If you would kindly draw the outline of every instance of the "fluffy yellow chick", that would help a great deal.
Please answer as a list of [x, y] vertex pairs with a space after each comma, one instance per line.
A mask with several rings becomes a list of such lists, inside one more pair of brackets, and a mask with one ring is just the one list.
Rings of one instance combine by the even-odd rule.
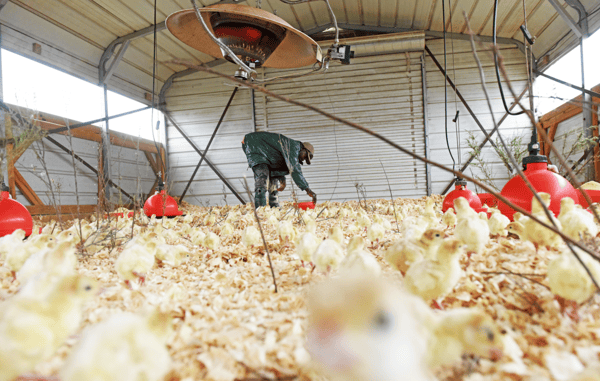
[[[484, 221], [475, 214], [475, 215], [466, 212], [465, 217], [459, 217], [457, 223], [455, 230], [455, 237], [465, 244], [466, 248], [468, 254], [474, 253], [479, 253], [483, 252], [485, 245], [489, 242], [490, 236], [490, 230], [487, 221]], [[462, 197], [455, 200], [455, 206], [458, 200], [462, 199]]]
[[346, 249], [348, 255], [354, 251], [364, 249], [365, 245], [364, 239], [359, 236], [355, 236], [350, 239]]
[[215, 214], [211, 213], [207, 215], [204, 220], [204, 225], [208, 226], [212, 226], [216, 222], [216, 218]]
[[190, 256], [190, 252], [185, 246], [181, 245], [171, 245], [163, 244], [157, 246], [155, 252], [155, 258], [168, 265], [172, 267], [176, 267], [189, 260]]
[[[566, 246], [560, 254], [549, 262], [547, 268], [547, 275], [548, 283], [553, 294], [565, 300], [559, 299], [563, 313], [567, 306], [572, 310], [573, 318], [578, 319], [577, 314], [577, 306], [592, 297], [596, 291], [595, 285], [581, 264]], [[600, 282], [600, 264], [578, 248], [573, 248], [590, 271], [597, 282]]]
[[0, 361], [0, 381], [11, 381], [21, 374], [32, 370], [36, 364], [47, 359], [54, 354], [57, 349], [69, 335], [73, 334], [79, 326], [82, 318], [82, 307], [84, 302], [96, 294], [98, 287], [96, 281], [81, 275], [70, 275], [61, 279], [49, 293], [45, 300], [16, 296], [0, 304]]
[[496, 236], [501, 236], [506, 237], [508, 233], [506, 229], [510, 222], [511, 222], [509, 218], [500, 213], [492, 213], [492, 214], [487, 222], [491, 235]]
[[395, 241], [392, 245], [388, 247], [384, 255], [385, 260], [394, 268], [401, 272], [404, 275], [412, 263], [420, 261], [425, 258], [431, 259], [435, 259], [435, 253], [443, 241], [445, 235], [444, 232], [438, 229], [428, 229], [418, 240], [414, 239], [402, 239]]
[[442, 218], [442, 222], [446, 227], [451, 228], [455, 227], [457, 220], [457, 218], [453, 208], [449, 208], [443, 215]]
[[235, 229], [232, 224], [231, 224], [227, 222], [225, 223], [224, 223], [220, 230], [220, 234], [225, 237], [230, 236], [234, 233]]
[[305, 262], [309, 263], [313, 263], [313, 255], [319, 245], [321, 241], [316, 235], [310, 232], [305, 232], [300, 235], [298, 241], [296, 245], [296, 252], [298, 256], [301, 260], [303, 267]]
[[7, 253], [14, 250], [18, 247], [23, 244], [23, 240], [25, 239], [25, 231], [22, 229], [16, 229], [13, 233], [0, 238], [0, 259], [4, 259]]
[[[17, 274], [20, 283], [24, 285], [35, 277], [39, 277], [40, 281], [43, 277], [55, 278], [74, 273], [77, 260], [75, 250], [69, 242], [63, 242], [55, 247], [46, 249], [33, 254], [28, 259], [21, 268]], [[44, 291], [37, 287], [37, 290]]]
[[558, 217], [562, 227], [562, 232], [571, 238], [577, 241], [587, 236], [595, 237], [598, 233], [599, 229], [594, 220], [594, 216], [583, 209], [576, 208], [573, 199], [566, 197], [561, 200], [561, 206], [560, 213]]
[[372, 221], [364, 211], [361, 211], [359, 215], [357, 217], [357, 225], [362, 228], [366, 228], [372, 224]]
[[207, 248], [211, 250], [216, 250], [219, 246], [220, 242], [220, 238], [217, 234], [213, 232], [209, 232], [205, 237], [203, 245]]
[[286, 220], [279, 222], [277, 230], [277, 232], [279, 236], [281, 242], [285, 244], [294, 241], [295, 235], [295, 233], [292, 222], [287, 220]]
[[442, 365], [451, 365], [460, 361], [464, 353], [495, 360], [502, 356], [503, 346], [502, 336], [493, 320], [484, 312], [471, 308], [457, 308], [437, 314], [437, 319], [431, 331], [431, 336], [428, 342], [428, 364], [432, 369]]
[[381, 273], [381, 267], [374, 255], [369, 252], [365, 250], [355, 250], [350, 252], [345, 256], [340, 265], [340, 268], [347, 272], [356, 271], [365, 274], [369, 274], [373, 276], [379, 276]]
[[37, 235], [29, 241], [19, 244], [6, 254], [5, 262], [5, 266], [10, 270], [14, 277], [28, 259], [36, 252], [42, 251], [55, 245], [55, 240], [49, 235], [43, 234], [41, 235]]
[[189, 224], [191, 224], [192, 223], [194, 219], [194, 215], [190, 213], [191, 214], [186, 214], [183, 219], [183, 222]]
[[[535, 245], [536, 249], [541, 246], [549, 248], [557, 248], [561, 246], [563, 242], [561, 237], [557, 234], [542, 226], [532, 219], [528, 219], [523, 222], [524, 229], [524, 233], [522, 238], [530, 241]], [[543, 208], [534, 196], [532, 199], [532, 214], [542, 221], [552, 226], [552, 224], [545, 214]], [[545, 205], [549, 206], [551, 201], [549, 193], [539, 192], [539, 195]], [[552, 219], [560, 230], [561, 228], [561, 224], [554, 216]]]
[[325, 272], [329, 272], [333, 269], [337, 268], [344, 257], [344, 252], [342, 247], [338, 243], [331, 239], [326, 239], [320, 243], [316, 250], [313, 254], [313, 261], [316, 266], [320, 271]]
[[340, 226], [336, 224], [329, 229], [328, 234], [328, 238], [332, 239], [341, 245], [344, 243], [344, 234]]
[[306, 347], [312, 358], [316, 362], [329, 373], [332, 380], [379, 381], [433, 381], [434, 377], [429, 372], [426, 365], [426, 332], [422, 327], [415, 312], [410, 305], [411, 298], [383, 279], [351, 273], [340, 277], [330, 278], [326, 281], [313, 287], [307, 297], [308, 317], [307, 340]]
[[73, 244], [80, 242], [80, 238], [79, 238], [78, 234], [71, 230], [65, 230], [56, 235], [56, 238], [57, 242], [62, 242], [67, 241], [65, 242], [70, 242]]
[[134, 380], [156, 381], [163, 380], [172, 367], [172, 362], [166, 347], [166, 343], [170, 330], [170, 315], [156, 311], [148, 316], [141, 316], [128, 313], [123, 313], [112, 316], [106, 320], [87, 329], [70, 354], [60, 372], [61, 381], [71, 381], [90, 380], [101, 381]]
[[371, 246], [383, 239], [385, 234], [385, 229], [381, 224], [377, 223], [373, 223], [368, 227], [367, 232], [367, 239], [371, 242]]
[[138, 279], [142, 285], [145, 283], [145, 278], [154, 265], [155, 261], [153, 253], [147, 250], [144, 246], [139, 245], [135, 245], [124, 249], [117, 259], [115, 263], [116, 270], [118, 274], [125, 282], [129, 289], [131, 287], [130, 281]]
[[262, 238], [261, 237], [260, 232], [256, 227], [252, 226], [248, 226], [242, 233], [241, 240], [244, 246], [252, 248], [255, 246], [261, 245]]
[[599, 183], [595, 181], [590, 181], [581, 185], [582, 190], [583, 189], [592, 190], [600, 190], [600, 183]]
[[473, 210], [467, 200], [463, 197], [456, 198], [453, 203], [455, 212], [457, 216], [457, 220], [468, 218], [479, 218], [478, 213]]
[[508, 233], [516, 235], [517, 237], [521, 239], [524, 235], [524, 226], [519, 222], [515, 221], [510, 223], [509, 223], [506, 228], [507, 232]]
[[305, 224], [305, 231], [307, 232], [316, 233], [317, 227], [316, 221], [314, 219], [310, 218], [307, 218], [304, 220]]
[[200, 229], [194, 229], [190, 234], [190, 240], [193, 244], [198, 246], [202, 245], [206, 236], [206, 234]]
[[407, 271], [404, 279], [407, 290], [413, 294], [418, 296], [428, 302], [433, 300], [436, 307], [440, 307], [436, 299], [442, 298], [452, 291], [462, 276], [462, 272], [459, 261], [462, 250], [461, 242], [453, 238], [448, 238], [442, 243], [437, 251], [436, 260], [423, 260], [412, 264]]

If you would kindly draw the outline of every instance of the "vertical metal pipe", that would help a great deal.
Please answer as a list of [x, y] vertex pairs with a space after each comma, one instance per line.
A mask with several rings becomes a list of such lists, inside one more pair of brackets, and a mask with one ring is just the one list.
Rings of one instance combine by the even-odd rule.
[[235, 87], [226, 106], [210, 139], [208, 143], [206, 148], [203, 153], [200, 161], [196, 167], [182, 194], [179, 201], [182, 201], [186, 194], [196, 174], [204, 160], [212, 143], [225, 116], [238, 89], [238, 87]]
[[[3, 145], [0, 149], [0, 183], [1, 183], [8, 178], [7, 173], [7, 168], [8, 160], [9, 159], [5, 158], [6, 154], [6, 150]], [[4, 102], [3, 101], [3, 91], [2, 68], [2, 55], [1, 51], [2, 43], [2, 35], [1, 31], [2, 27], [0, 25], [0, 101]], [[6, 134], [5, 129], [6, 129], [5, 122], [5, 111], [0, 107], [0, 139], [4, 139]]]
[[251, 109], [252, 115], [253, 131], [255, 132], [257, 131], [256, 118], [256, 111], [255, 94], [255, 90], [253, 89], [251, 89]]
[[[591, 97], [588, 93], [582, 92], [582, 114], [584, 133], [584, 137], [588, 139], [593, 138], [593, 134], [591, 129], [589, 128], [592, 124], [592, 108]], [[584, 46], [585, 34], [580, 40], [580, 49], [581, 71], [581, 80], [582, 82], [581, 87], [585, 90], [585, 76], [584, 53]], [[594, 165], [589, 165], [585, 172], [585, 181], [590, 181], [594, 180], [595, 176], [595, 169]]]
[[[430, 152], [428, 124], [427, 99], [426, 67], [425, 66], [425, 57], [424, 53], [421, 57], [422, 85], [422, 99], [423, 107], [424, 129], [425, 158], [430, 158]], [[426, 175], [426, 180], [427, 196], [430, 196], [432, 193], [431, 174], [431, 170], [430, 166], [427, 162], [425, 165]]]
[[[164, 175], [165, 179], [165, 183], [167, 183], [168, 185], [169, 177], [168, 179], [169, 167], [169, 154], [168, 137], [168, 133], [167, 118], [163, 110], [164, 139], [165, 157], [165, 163], [163, 163], [164, 167], [165, 174]], [[165, 107], [166, 109], [166, 106], [162, 106]]]
[[[102, 137], [103, 170], [104, 177], [103, 181], [104, 195], [105, 200], [101, 201], [108, 201], [110, 198], [110, 138], [109, 122], [108, 119], [106, 119], [104, 127]], [[108, 107], [108, 101], [107, 86], [105, 83], [103, 86], [104, 95], [104, 99], [105, 117], [108, 118], [109, 114]]]

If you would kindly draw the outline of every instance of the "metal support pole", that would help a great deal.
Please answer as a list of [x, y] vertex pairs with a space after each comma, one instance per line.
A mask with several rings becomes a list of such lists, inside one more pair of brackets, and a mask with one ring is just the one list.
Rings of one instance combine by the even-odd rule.
[[78, 128], [92, 125], [95, 123], [102, 122], [117, 118], [135, 113], [149, 109], [152, 106], [147, 106], [142, 108], [119, 114], [108, 117], [101, 118], [87, 122], [80, 123], [72, 125], [70, 128], [66, 127], [62, 127], [54, 129], [47, 131], [48, 135]]
[[238, 87], [235, 87], [224, 110], [210, 139], [208, 143], [206, 148], [201, 156], [201, 158], [193, 173], [180, 198], [179, 201], [182, 201], [186, 194], [196, 174], [204, 160], [207, 153], [225, 116], [238, 89]]
[[106, 72], [102, 75], [104, 76], [100, 78], [100, 84], [103, 84], [109, 80], [116, 69], [118, 65], [122, 59], [131, 41], [132, 40], [126, 40], [122, 45], [113, 61]]
[[[96, 169], [79, 156], [60, 143], [54, 139], [50, 137], [46, 136], [45, 138], [52, 143], [70, 155], [73, 155], [73, 157], [98, 176], [99, 172]], [[110, 184], [132, 200], [134, 198], [128, 193], [111, 180], [108, 180]]]
[[425, 49], [435, 64], [445, 77], [467, 110], [486, 138], [495, 149], [499, 149], [498, 148], [495, 143], [491, 139], [490, 141], [490, 136], [474, 113], [460, 92], [452, 81], [447, 75], [443, 68], [437, 60], [429, 48], [425, 45]]
[[[582, 119], [584, 132], [584, 137], [588, 139], [593, 139], [593, 131], [589, 128], [592, 124], [592, 102], [591, 95], [582, 92]], [[582, 82], [581, 87], [585, 89], [585, 75], [584, 52], [584, 45], [585, 37], [582, 37], [580, 41], [580, 50], [581, 70], [581, 74]], [[595, 176], [595, 167], [590, 164], [585, 172], [585, 181], [590, 181], [594, 180]], [[593, 143], [586, 148], [591, 151], [593, 148]]]
[[105, 125], [103, 129], [102, 138], [103, 171], [104, 176], [103, 180], [104, 198], [103, 202], [109, 201], [110, 197], [110, 157], [109, 159], [110, 151], [110, 134], [108, 116], [108, 101], [107, 86], [106, 84], [103, 85], [104, 95], [105, 118], [108, 118], [105, 121]]
[[600, 97], [600, 93], [595, 92], [572, 84], [567, 82], [548, 75], [537, 70], [533, 70], [533, 72], [537, 75], [550, 79], [556, 82], [571, 88], [581, 91], [583, 93], [590, 95], [594, 97]]
[[[424, 125], [424, 134], [425, 156], [426, 158], [430, 158], [430, 151], [429, 138], [428, 123], [427, 100], [427, 89], [426, 76], [425, 57], [424, 53], [421, 57], [422, 85], [422, 89]], [[427, 196], [430, 196], [432, 193], [431, 174], [431, 170], [430, 166], [427, 162], [425, 165], [426, 175], [426, 180]]]
[[[207, 164], [219, 178], [238, 199], [244, 205], [246, 202], [224, 176], [208, 158], [204, 158]], [[203, 152], [197, 146], [177, 124], [174, 120], [168, 113], [165, 109], [163, 112], [167, 119], [173, 126], [181, 135], [192, 147], [198, 154], [202, 156]]]
[[[0, 183], [4, 182], [4, 179], [8, 179], [7, 171], [8, 159], [6, 156], [6, 144], [2, 144], [4, 145], [0, 145]], [[3, 90], [2, 67], [2, 56], [1, 52], [2, 40], [2, 26], [0, 26], [0, 101], [4, 102], [3, 101]], [[0, 139], [6, 139], [5, 111], [3, 108], [0, 108]], [[0, 1], [0, 12], [2, 9], [7, 1]]]
[[[498, 122], [496, 127], [494, 127], [490, 133], [490, 138], [486, 137], [480, 145], [479, 144], [478, 150], [481, 150], [490, 139], [492, 135], [496, 132], [501, 125], [507, 118], [509, 115], [509, 113], [505, 113], [502, 118]], [[509, 111], [512, 111], [517, 104], [522, 98], [528, 90], [529, 86], [526, 86], [515, 102], [512, 103], [509, 107]], [[463, 173], [473, 160], [475, 155], [471, 155], [459, 171]], [[451, 188], [455, 181], [453, 179], [441, 193], [443, 195]]]
[[582, 29], [568, 13], [562, 7], [557, 0], [548, 0], [550, 3], [561, 17], [571, 29], [579, 39], [586, 33]]

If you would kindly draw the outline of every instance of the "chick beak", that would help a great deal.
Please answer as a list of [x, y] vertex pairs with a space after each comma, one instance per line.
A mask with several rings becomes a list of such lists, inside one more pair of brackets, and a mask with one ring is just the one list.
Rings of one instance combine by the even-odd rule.
[[489, 356], [492, 361], [497, 361], [503, 357], [503, 350], [497, 347], [492, 347], [489, 352]]

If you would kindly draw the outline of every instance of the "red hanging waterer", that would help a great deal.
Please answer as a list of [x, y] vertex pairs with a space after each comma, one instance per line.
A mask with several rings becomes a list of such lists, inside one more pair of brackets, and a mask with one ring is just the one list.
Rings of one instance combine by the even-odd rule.
[[184, 212], [179, 210], [177, 203], [173, 197], [169, 196], [166, 192], [164, 188], [164, 183], [161, 181], [160, 180], [156, 192], [153, 196], [149, 197], [145, 203], [144, 208], [144, 213], [149, 217], [156, 214], [156, 217], [163, 217], [163, 215], [167, 217], [173, 217], [182, 215]]
[[470, 207], [479, 213], [486, 210], [482, 208], [482, 203], [480, 199], [477, 194], [466, 188], [467, 183], [464, 179], [458, 178], [455, 181], [455, 190], [451, 191], [444, 199], [442, 207], [442, 212], [446, 212], [450, 208], [454, 208], [454, 200], [460, 197], [464, 197], [469, 203]]
[[9, 188], [4, 183], [0, 183], [0, 237], [12, 234], [15, 230], [20, 229], [24, 230], [26, 236], [30, 236], [32, 234], [33, 222], [31, 215], [27, 209], [20, 203], [10, 197]]

